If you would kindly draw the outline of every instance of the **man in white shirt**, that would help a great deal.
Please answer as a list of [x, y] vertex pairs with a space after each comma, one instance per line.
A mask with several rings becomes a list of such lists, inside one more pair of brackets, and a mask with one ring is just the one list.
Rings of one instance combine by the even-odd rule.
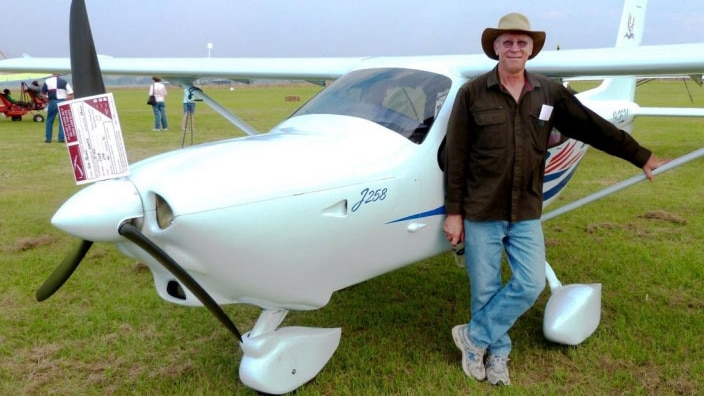
[[[60, 73], [55, 73], [45, 81], [42, 86], [40, 92], [42, 96], [48, 101], [45, 135], [45, 143], [51, 143], [53, 134], [53, 124], [58, 114], [58, 104], [69, 99], [73, 99], [73, 90], [71, 86], [67, 81], [60, 77]], [[65, 142], [64, 131], [60, 121], [59, 123], [58, 142]]]

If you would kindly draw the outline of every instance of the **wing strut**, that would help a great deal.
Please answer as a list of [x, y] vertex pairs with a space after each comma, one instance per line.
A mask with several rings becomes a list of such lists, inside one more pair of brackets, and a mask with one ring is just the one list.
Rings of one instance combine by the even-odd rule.
[[192, 86], [191, 84], [186, 84], [185, 86], [191, 94], [198, 98], [203, 100], [207, 104], [217, 112], [245, 133], [250, 136], [259, 134], [259, 132], [240, 118], [238, 116], [222, 106], [203, 92], [200, 88]]
[[[605, 197], [622, 189], [628, 187], [646, 179], [645, 174], [639, 174], [607, 188], [601, 190], [595, 193], [545, 214], [540, 218], [543, 222], [578, 208], [584, 205]], [[700, 157], [704, 156], [704, 147], [682, 156], [654, 170], [652, 174], [656, 175], [668, 171]]]

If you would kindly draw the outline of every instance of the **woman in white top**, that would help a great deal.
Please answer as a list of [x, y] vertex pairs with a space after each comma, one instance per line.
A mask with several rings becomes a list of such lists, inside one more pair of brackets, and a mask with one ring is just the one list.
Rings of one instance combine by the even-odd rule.
[[152, 105], [154, 116], [154, 131], [158, 131], [161, 129], [165, 131], [168, 130], [168, 125], [165, 110], [165, 97], [167, 96], [167, 92], [166, 88], [162, 82], [160, 77], [154, 76], [152, 78], [153, 82], [150, 87], [149, 95], [155, 95], [156, 103]]

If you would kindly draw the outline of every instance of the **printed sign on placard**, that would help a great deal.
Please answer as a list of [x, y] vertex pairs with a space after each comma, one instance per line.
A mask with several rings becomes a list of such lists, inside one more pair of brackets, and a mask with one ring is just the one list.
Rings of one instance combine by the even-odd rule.
[[59, 104], [59, 115], [64, 130], [67, 147], [76, 183], [81, 184], [129, 175], [129, 165], [112, 92], [63, 102]]

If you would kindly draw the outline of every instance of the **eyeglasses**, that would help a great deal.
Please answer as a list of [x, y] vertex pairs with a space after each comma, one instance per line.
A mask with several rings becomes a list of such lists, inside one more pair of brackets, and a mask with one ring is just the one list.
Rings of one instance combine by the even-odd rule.
[[502, 46], [506, 49], [512, 49], [515, 43], [517, 45], [519, 49], [523, 49], [527, 47], [528, 43], [528, 41], [522, 40], [505, 40], [501, 42]]

